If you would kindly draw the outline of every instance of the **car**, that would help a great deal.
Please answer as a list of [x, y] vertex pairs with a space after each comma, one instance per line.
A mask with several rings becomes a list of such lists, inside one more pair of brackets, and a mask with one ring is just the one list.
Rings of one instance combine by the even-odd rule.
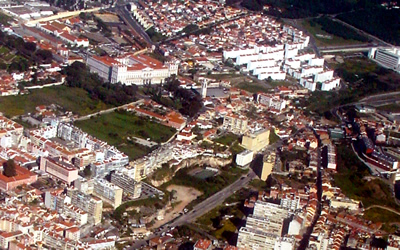
[[239, 179], [243, 180], [245, 177], [246, 176], [243, 176]]

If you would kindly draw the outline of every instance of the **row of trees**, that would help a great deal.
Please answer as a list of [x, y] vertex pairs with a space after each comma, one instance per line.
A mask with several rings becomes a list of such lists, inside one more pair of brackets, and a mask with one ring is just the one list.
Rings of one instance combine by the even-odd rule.
[[139, 88], [135, 85], [130, 85], [130, 86], [119, 83], [112, 84], [104, 81], [96, 74], [90, 72], [86, 65], [80, 62], [75, 62], [67, 67], [64, 72], [67, 76], [66, 80], [68, 87], [76, 87], [81, 88], [87, 91], [90, 97], [94, 100], [100, 100], [107, 104], [114, 106], [118, 106], [135, 101], [136, 99], [136, 93]]

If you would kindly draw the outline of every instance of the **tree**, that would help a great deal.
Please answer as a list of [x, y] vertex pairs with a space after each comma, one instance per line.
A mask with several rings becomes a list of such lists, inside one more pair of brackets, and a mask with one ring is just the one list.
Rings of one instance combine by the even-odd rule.
[[17, 175], [15, 167], [16, 167], [15, 164], [14, 160], [10, 159], [8, 161], [3, 163], [3, 174], [8, 177], [12, 177]]
[[92, 175], [92, 173], [90, 165], [86, 166], [83, 172], [85, 177], [91, 177]]

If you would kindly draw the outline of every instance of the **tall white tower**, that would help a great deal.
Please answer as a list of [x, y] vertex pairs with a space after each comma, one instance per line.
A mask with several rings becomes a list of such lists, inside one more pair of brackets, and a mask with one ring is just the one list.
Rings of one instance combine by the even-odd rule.
[[202, 82], [201, 93], [203, 99], [206, 98], [207, 92], [208, 82], [205, 80]]

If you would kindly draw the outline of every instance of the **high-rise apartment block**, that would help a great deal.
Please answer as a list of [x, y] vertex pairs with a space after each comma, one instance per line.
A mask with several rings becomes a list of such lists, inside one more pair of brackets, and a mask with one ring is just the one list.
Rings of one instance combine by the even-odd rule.
[[122, 202], [123, 189], [103, 179], [95, 179], [94, 181], [94, 185], [93, 194], [97, 196], [103, 200], [104, 201], [110, 204], [115, 208], [117, 208]]

